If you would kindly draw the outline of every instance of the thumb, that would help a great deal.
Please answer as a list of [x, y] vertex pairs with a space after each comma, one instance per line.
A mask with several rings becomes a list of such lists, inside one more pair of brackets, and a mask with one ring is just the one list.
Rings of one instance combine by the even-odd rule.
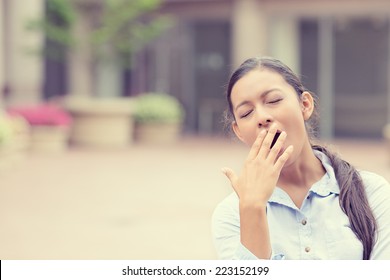
[[221, 169], [222, 173], [224, 173], [227, 178], [228, 178], [231, 183], [234, 189], [238, 178], [237, 176], [232, 169], [225, 167]]

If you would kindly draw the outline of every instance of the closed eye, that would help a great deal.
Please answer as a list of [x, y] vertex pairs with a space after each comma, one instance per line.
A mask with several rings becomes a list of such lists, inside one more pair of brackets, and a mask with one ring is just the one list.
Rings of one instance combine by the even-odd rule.
[[282, 98], [277, 98], [279, 99], [275, 99], [268, 102], [270, 104], [275, 104], [283, 100]]
[[251, 110], [247, 112], [240, 116], [240, 118], [244, 118], [248, 116], [253, 110]]

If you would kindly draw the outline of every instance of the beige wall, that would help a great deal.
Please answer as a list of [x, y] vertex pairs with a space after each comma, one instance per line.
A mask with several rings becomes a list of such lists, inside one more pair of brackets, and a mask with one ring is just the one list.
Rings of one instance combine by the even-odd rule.
[[315, 16], [329, 15], [336, 16], [340, 15], [361, 16], [365, 16], [369, 14], [383, 15], [384, 14], [390, 14], [390, 1], [386, 0], [265, 0], [264, 4], [269, 13], [282, 13], [286, 15]]

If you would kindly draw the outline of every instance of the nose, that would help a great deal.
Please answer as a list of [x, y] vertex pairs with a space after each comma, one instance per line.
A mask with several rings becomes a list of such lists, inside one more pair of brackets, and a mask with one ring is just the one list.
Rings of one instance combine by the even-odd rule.
[[269, 114], [266, 112], [262, 111], [258, 111], [258, 115], [257, 117], [258, 123], [258, 127], [266, 127], [270, 126], [273, 121], [273, 117]]

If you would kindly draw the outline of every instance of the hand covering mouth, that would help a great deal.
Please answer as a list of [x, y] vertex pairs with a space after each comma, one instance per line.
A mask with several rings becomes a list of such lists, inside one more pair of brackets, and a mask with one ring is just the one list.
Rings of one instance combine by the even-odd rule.
[[281, 131], [277, 131], [271, 144], [270, 149], [272, 149], [280, 135], [281, 135]]

